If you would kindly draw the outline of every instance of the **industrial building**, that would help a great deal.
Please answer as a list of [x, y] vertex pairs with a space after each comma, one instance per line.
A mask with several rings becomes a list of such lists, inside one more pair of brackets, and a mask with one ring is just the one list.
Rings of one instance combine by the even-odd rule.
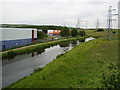
[[49, 32], [48, 30], [48, 35], [53, 36], [59, 36], [61, 31], [62, 30], [52, 30]]
[[118, 29], [120, 29], [120, 0], [118, 3]]
[[35, 41], [37, 38], [37, 29], [23, 28], [0, 28], [0, 32], [2, 35], [2, 39], [0, 39], [0, 46], [1, 44], [0, 50], [5, 49], [14, 48], [12, 47], [17, 47], [30, 44], [34, 42], [35, 42]]

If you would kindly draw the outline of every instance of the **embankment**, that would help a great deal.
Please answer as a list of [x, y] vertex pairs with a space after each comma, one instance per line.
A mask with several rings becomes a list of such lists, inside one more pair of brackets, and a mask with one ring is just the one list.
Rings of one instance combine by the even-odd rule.
[[102, 72], [105, 72], [109, 77], [109, 74], [107, 74], [108, 70], [108, 63], [111, 62], [114, 64], [118, 61], [118, 51], [117, 53], [118, 47], [118, 40], [107, 41], [107, 40], [96, 39], [96, 40], [91, 41], [83, 43], [75, 47], [71, 50], [65, 54], [63, 55], [51, 62], [42, 69], [39, 70], [41, 71], [38, 71], [29, 76], [22, 79], [8, 87], [9, 88], [101, 88], [102, 86], [102, 82], [101, 84], [102, 78]]

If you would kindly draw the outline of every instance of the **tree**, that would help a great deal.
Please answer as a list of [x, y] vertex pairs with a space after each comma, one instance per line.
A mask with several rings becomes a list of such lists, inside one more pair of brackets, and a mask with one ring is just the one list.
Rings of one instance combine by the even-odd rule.
[[60, 36], [65, 37], [71, 36], [70, 35], [70, 31], [68, 27], [63, 27], [60, 33]]
[[76, 29], [72, 29], [71, 34], [71, 36], [75, 37], [78, 36], [78, 30]]
[[38, 40], [41, 39], [43, 39], [47, 37], [47, 34], [42, 31], [37, 31], [37, 36]]
[[97, 29], [97, 32], [101, 32], [105, 30], [102, 29]]
[[86, 35], [85, 31], [80, 31], [79, 34], [81, 36], [85, 36]]

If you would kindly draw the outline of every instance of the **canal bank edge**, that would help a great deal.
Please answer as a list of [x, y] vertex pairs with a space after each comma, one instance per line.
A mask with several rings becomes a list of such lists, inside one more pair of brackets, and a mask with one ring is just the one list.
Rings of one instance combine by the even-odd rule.
[[28, 53], [33, 52], [36, 50], [40, 49], [44, 49], [48, 47], [53, 46], [62, 42], [70, 41], [77, 40], [78, 40], [82, 42], [89, 36], [85, 36], [83, 37], [70, 38], [66, 39], [60, 40], [44, 43], [36, 44], [28, 46], [23, 47], [16, 49], [9, 50], [2, 53], [0, 55], [2, 58], [3, 59], [4, 59], [16, 56], [17, 55]]

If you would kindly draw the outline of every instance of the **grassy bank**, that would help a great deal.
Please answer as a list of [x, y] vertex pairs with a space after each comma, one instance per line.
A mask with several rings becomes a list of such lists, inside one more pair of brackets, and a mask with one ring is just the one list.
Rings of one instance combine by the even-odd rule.
[[118, 47], [118, 40], [114, 40], [110, 41], [99, 39], [97, 39], [92, 41], [83, 43], [77, 46], [68, 52], [47, 65], [40, 71], [38, 71], [27, 77], [8, 87], [9, 88], [59, 88], [81, 88], [99, 88], [103, 86], [101, 82], [102, 80], [102, 72], [106, 72], [104, 73], [109, 76], [108, 71], [109, 62], [111, 62], [115, 65], [118, 61], [118, 51], [117, 53]]
[[3, 53], [2, 54], [2, 59], [11, 58], [12, 58], [17, 55], [28, 53], [31, 53], [36, 51], [39, 50], [39, 52], [43, 51], [44, 49], [49, 47], [52, 46], [56, 45], [63, 42], [72, 41], [77, 40], [82, 41], [86, 40], [84, 39], [88, 37], [86, 36], [87, 37], [83, 37], [71, 38], [65, 39], [54, 41], [44, 43], [36, 44], [26, 47], [24, 47], [16, 49], [12, 49], [7, 52]]
[[9, 86], [6, 88], [100, 88], [104, 87], [103, 82], [102, 84], [103, 78], [103, 72], [106, 78], [110, 76], [108, 66], [109, 68], [110, 63], [115, 64], [119, 63], [118, 62], [118, 35], [117, 33], [113, 35], [113, 39], [109, 41], [107, 40], [105, 40], [104, 33], [106, 32], [94, 32], [93, 30], [89, 31], [91, 30], [85, 32], [88, 36], [101, 37], [95, 40], [83, 43], [75, 47], [64, 55], [59, 55], [58, 58], [46, 65], [43, 69], [39, 69], [32, 74], [33, 75], [28, 76]]

